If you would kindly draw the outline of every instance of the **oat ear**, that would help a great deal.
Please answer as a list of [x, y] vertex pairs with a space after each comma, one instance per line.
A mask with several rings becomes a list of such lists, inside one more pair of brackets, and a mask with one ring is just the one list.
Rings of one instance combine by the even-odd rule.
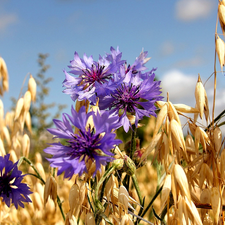
[[199, 111], [201, 120], [203, 117], [204, 110], [205, 100], [205, 90], [202, 83], [200, 76], [199, 74], [198, 79], [195, 90], [196, 107]]
[[[225, 45], [223, 40], [217, 35], [216, 36], [215, 45], [217, 54], [218, 56], [219, 62], [221, 67], [221, 71], [223, 71], [224, 62], [225, 50]], [[224, 7], [225, 9], [225, 6], [223, 6]]]

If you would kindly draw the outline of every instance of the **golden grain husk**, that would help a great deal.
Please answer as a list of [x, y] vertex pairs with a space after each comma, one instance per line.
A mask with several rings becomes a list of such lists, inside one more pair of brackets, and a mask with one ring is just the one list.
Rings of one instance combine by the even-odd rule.
[[201, 120], [203, 117], [204, 110], [205, 100], [205, 91], [203, 85], [201, 81], [200, 75], [199, 75], [195, 90], [196, 107], [199, 111]]
[[[216, 48], [216, 50], [219, 61], [221, 68], [221, 72], [223, 69], [224, 64], [225, 48], [224, 42], [217, 34], [216, 37], [216, 42], [215, 40], [216, 44], [215, 42]], [[224, 6], [221, 7], [224, 7], [225, 8]]]
[[212, 187], [211, 190], [211, 202], [213, 213], [215, 223], [218, 224], [219, 220], [220, 211], [221, 205], [221, 200], [220, 196], [219, 187]]
[[173, 168], [173, 173], [175, 182], [178, 184], [179, 188], [180, 192], [181, 190], [181, 194], [184, 198], [186, 196], [190, 201], [191, 199], [191, 198], [188, 182], [186, 174], [183, 169], [179, 164], [175, 164]]
[[31, 74], [28, 82], [28, 90], [29, 90], [31, 94], [31, 98], [32, 102], [35, 102], [36, 100], [36, 85], [37, 87], [36, 82], [32, 75]]

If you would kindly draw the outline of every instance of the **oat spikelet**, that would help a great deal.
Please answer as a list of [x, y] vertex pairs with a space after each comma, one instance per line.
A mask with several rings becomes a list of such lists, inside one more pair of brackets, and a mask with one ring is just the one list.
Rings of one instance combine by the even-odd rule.
[[157, 107], [161, 109], [166, 102], [164, 101], [157, 101], [154, 103], [158, 106]]
[[152, 150], [154, 150], [157, 144], [162, 136], [162, 132], [159, 133], [155, 136], [153, 138], [150, 144], [142, 155], [140, 162], [140, 163], [144, 161], [142, 160], [145, 160], [149, 154], [150, 154]]
[[196, 85], [195, 92], [196, 106], [200, 113], [200, 117], [202, 120], [204, 111], [205, 99], [205, 91], [203, 85], [201, 81], [200, 74], [198, 77], [198, 80]]
[[70, 190], [69, 195], [69, 202], [71, 213], [73, 213], [76, 209], [78, 205], [79, 207], [79, 197], [80, 193], [78, 192], [80, 192], [79, 187], [77, 184], [73, 184], [73, 185]]
[[21, 98], [17, 101], [15, 112], [14, 122], [15, 121], [19, 118], [19, 117], [21, 114], [24, 104], [24, 100], [25, 99]]
[[214, 218], [215, 223], [218, 224], [220, 212], [221, 205], [221, 201], [220, 197], [219, 188], [217, 187], [212, 187], [211, 192], [211, 202]]
[[225, 51], [224, 46], [225, 48], [224, 43], [224, 42], [217, 34], [216, 39], [216, 50], [218, 57], [221, 68], [221, 72], [223, 70], [224, 62]]
[[166, 176], [165, 181], [163, 186], [161, 198], [161, 209], [163, 209], [166, 203], [166, 202], [168, 199], [171, 189], [171, 175], [169, 174], [167, 175]]
[[157, 117], [155, 128], [153, 135], [153, 137], [157, 134], [159, 130], [162, 125], [165, 118], [168, 112], [168, 103], [165, 103], [162, 107]]
[[30, 148], [30, 139], [28, 135], [26, 134], [24, 134], [22, 140], [22, 148], [23, 156], [28, 157]]
[[25, 121], [25, 123], [30, 133], [32, 134], [32, 126], [30, 113], [29, 110], [26, 114]]
[[31, 99], [34, 103], [36, 99], [36, 84], [35, 80], [31, 74], [28, 82], [28, 90], [30, 91], [31, 95]]
[[4, 126], [2, 130], [3, 132], [4, 139], [5, 139], [9, 147], [10, 145], [11, 147], [11, 140], [8, 128], [5, 126]]
[[30, 91], [26, 91], [26, 93], [24, 95], [24, 108], [25, 112], [28, 112], [30, 108], [31, 102], [31, 95]]
[[221, 155], [220, 169], [221, 175], [221, 179], [224, 180], [225, 178], [225, 149], [223, 149]]
[[85, 224], [88, 225], [95, 225], [95, 221], [94, 214], [92, 213], [87, 213], [85, 219]]
[[202, 188], [203, 186], [203, 184], [206, 178], [208, 185], [213, 183], [213, 176], [212, 172], [209, 167], [206, 163], [203, 163], [201, 167], [200, 174], [199, 183], [199, 187]]
[[6, 153], [4, 145], [2, 140], [0, 137], [0, 156], [4, 156]]
[[41, 163], [38, 162], [35, 164], [36, 168], [40, 174], [43, 179], [46, 180], [46, 177], [44, 169]]
[[186, 113], [198, 113], [199, 111], [199, 110], [190, 106], [183, 104], [173, 104], [174, 108], [179, 112]]
[[174, 139], [174, 141], [176, 141], [178, 146], [179, 146], [180, 149], [184, 150], [186, 149], [183, 135], [182, 129], [179, 123], [174, 119], [172, 119], [170, 123], [171, 132], [172, 132]]
[[128, 205], [129, 195], [125, 187], [124, 186], [120, 186], [118, 196], [118, 202], [122, 203], [126, 211], [127, 214], [128, 210]]
[[224, 35], [225, 27], [225, 8], [224, 1], [221, 1], [219, 5], [218, 6], [218, 14], [221, 27], [221, 28], [223, 32]]
[[49, 198], [49, 197], [53, 200], [55, 205], [55, 209], [56, 209], [57, 191], [57, 184], [54, 177], [50, 176], [49, 176], [45, 184], [44, 191], [44, 204], [45, 206], [47, 202]]
[[209, 112], [208, 99], [207, 94], [204, 88], [205, 98], [204, 111], [205, 117], [207, 122], [208, 122], [209, 116]]
[[168, 102], [169, 106], [169, 111], [172, 115], [172, 119], [173, 117], [179, 124], [181, 127], [181, 123], [177, 112], [175, 108], [171, 102], [170, 101]]
[[214, 139], [215, 149], [217, 153], [218, 153], [221, 147], [222, 139], [222, 133], [219, 127], [216, 127], [214, 130]]
[[34, 191], [36, 192], [33, 192], [32, 197], [32, 201], [35, 209], [40, 210], [44, 209], [43, 208], [43, 204], [42, 199], [38, 192]]
[[185, 196], [190, 200], [191, 200], [191, 198], [188, 182], [186, 175], [183, 169], [179, 164], [175, 164], [174, 167], [173, 171], [174, 175], [174, 178], [178, 185], [182, 195], [182, 196], [186, 197]]

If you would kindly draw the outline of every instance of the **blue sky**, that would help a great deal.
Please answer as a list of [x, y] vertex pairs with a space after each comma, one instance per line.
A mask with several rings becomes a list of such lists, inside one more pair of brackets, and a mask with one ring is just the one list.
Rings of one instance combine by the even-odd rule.
[[[9, 74], [9, 92], [4, 95], [3, 101], [6, 110], [11, 106], [10, 96], [18, 97], [25, 76], [29, 73], [36, 75], [39, 70], [37, 60], [38, 53], [49, 53], [48, 63], [51, 67], [47, 74], [55, 80], [50, 85], [51, 91], [47, 101], [67, 104], [69, 109], [73, 103], [69, 96], [62, 93], [62, 82], [65, 78], [62, 69], [66, 69], [76, 50], [81, 57], [85, 53], [93, 56], [96, 61], [99, 55], [103, 55], [108, 52], [112, 45], [115, 49], [118, 45], [123, 54], [123, 58], [132, 64], [142, 49], [149, 52], [151, 59], [147, 64], [147, 68], [158, 67], [156, 74], [161, 81], [164, 93], [169, 92], [171, 101], [175, 103], [181, 102], [194, 106], [194, 91], [198, 73], [202, 76], [203, 83], [213, 71], [214, 63], [214, 36], [216, 23], [217, 1], [213, 0], [176, 0], [172, 1], [164, 0], [159, 1], [149, 0], [43, 0], [34, 1], [1, 0], [0, 11], [0, 54], [6, 62]], [[221, 110], [225, 102], [222, 87], [225, 77], [220, 73], [218, 84], [218, 110]], [[209, 91], [208, 96], [212, 95], [212, 86], [213, 78], [208, 83]]]

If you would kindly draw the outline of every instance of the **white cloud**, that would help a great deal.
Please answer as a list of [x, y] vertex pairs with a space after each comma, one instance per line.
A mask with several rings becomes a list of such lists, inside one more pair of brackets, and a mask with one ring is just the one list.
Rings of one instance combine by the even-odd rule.
[[0, 31], [5, 31], [10, 25], [15, 24], [18, 20], [18, 19], [17, 15], [13, 14], [4, 14], [6, 15], [1, 15], [0, 18]]
[[192, 103], [195, 104], [195, 100], [194, 95], [195, 87], [197, 80], [197, 76], [189, 75], [187, 75], [178, 70], [173, 70], [168, 72], [163, 76], [162, 81], [162, 87], [163, 95], [166, 99], [167, 92], [169, 92], [169, 98], [171, 102], [176, 103], [178, 103], [189, 104], [184, 101], [190, 102], [194, 102]]
[[167, 41], [163, 43], [162, 44], [160, 48], [160, 54], [163, 56], [167, 56], [173, 54], [175, 50], [175, 47], [173, 43], [169, 41]]
[[210, 13], [214, 10], [213, 5], [214, 5], [213, 0], [178, 0], [175, 7], [176, 13], [176, 17], [181, 20], [186, 21], [192, 21], [201, 18], [205, 18], [210, 15]]
[[191, 58], [185, 59], [183, 59], [181, 60], [176, 62], [173, 66], [175, 67], [184, 68], [190, 67], [194, 67], [204, 64], [205, 62], [201, 55], [197, 55]]

